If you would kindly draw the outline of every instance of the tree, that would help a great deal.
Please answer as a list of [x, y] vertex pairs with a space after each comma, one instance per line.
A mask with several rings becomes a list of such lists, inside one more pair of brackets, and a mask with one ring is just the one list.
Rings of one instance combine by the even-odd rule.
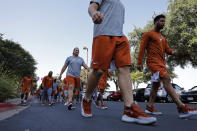
[[130, 75], [132, 79], [132, 83], [133, 89], [137, 89], [139, 85], [139, 84], [143, 82], [143, 78], [144, 76], [143, 72], [137, 71], [135, 72], [131, 72]]
[[20, 45], [20, 44], [14, 42], [9, 40], [2, 40], [1, 38], [0, 43], [0, 53], [1, 67], [4, 71], [12, 73], [16, 76], [17, 76], [19, 80], [23, 77], [27, 75], [27, 73], [31, 73], [34, 74], [34, 73], [36, 69], [35, 64], [36, 66], [36, 62], [30, 53], [23, 49]]
[[[9, 40], [3, 40], [2, 34], [0, 34], [0, 101], [4, 101], [9, 98], [17, 97], [19, 93], [19, 89], [17, 88], [22, 78], [28, 74], [26, 73], [32, 73], [32, 77], [34, 78], [35, 77], [35, 73], [36, 67], [35, 68], [36, 63], [34, 59], [30, 54], [30, 53], [23, 49], [19, 44]], [[34, 79], [34, 84], [35, 86], [36, 82]]]
[[114, 82], [116, 87], [116, 91], [120, 90], [118, 81], [117, 72], [118, 74], [117, 70], [117, 69], [109, 74], [111, 74], [111, 77], [113, 81]]
[[191, 64], [193, 67], [197, 67], [197, 18], [197, 1], [195, 0], [170, 0], [168, 8], [169, 12], [167, 18], [166, 28], [165, 29], [163, 33], [167, 36], [168, 43], [169, 43], [172, 48], [176, 49], [181, 53], [180, 57], [169, 57], [168, 61], [167, 61], [169, 65], [174, 66], [180, 65], [183, 69], [187, 64]]

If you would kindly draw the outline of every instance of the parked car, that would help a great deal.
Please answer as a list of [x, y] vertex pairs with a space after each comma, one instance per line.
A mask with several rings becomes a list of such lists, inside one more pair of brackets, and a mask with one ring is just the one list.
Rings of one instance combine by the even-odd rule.
[[[163, 86], [163, 83], [161, 83], [159, 88], [158, 89], [157, 96], [156, 100], [168, 102], [173, 102], [172, 98], [171, 97], [166, 91]], [[152, 89], [152, 84], [148, 84], [145, 90], [144, 94], [145, 100], [147, 100], [148, 102], [150, 94], [151, 87]], [[171, 83], [173, 88], [174, 88], [175, 91], [178, 96], [180, 96], [181, 92], [185, 89], [183, 88], [182, 88], [176, 84], [172, 83]]]
[[145, 100], [144, 94], [145, 88], [137, 88], [139, 89], [134, 89], [133, 92], [133, 96], [135, 101], [144, 102]]
[[115, 91], [113, 92], [108, 96], [108, 100], [119, 101], [119, 100], [122, 101], [123, 99], [120, 91]]
[[103, 100], [109, 100], [108, 97], [113, 91], [105, 91], [103, 95]]
[[197, 86], [195, 86], [193, 87], [187, 91], [182, 91], [181, 95], [180, 96], [180, 97], [183, 103], [184, 101], [185, 103], [192, 102], [197, 102]]

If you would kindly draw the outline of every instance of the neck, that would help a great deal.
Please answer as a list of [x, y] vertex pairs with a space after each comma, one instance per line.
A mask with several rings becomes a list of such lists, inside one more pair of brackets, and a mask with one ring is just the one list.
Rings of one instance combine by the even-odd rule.
[[154, 30], [159, 33], [161, 32], [159, 31], [162, 30], [157, 27], [155, 27]]

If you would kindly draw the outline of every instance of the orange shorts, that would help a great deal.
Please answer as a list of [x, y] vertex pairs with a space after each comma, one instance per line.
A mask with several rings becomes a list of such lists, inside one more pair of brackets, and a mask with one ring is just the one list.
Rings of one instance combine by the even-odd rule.
[[159, 72], [159, 77], [164, 77], [169, 76], [167, 71], [166, 67], [158, 65], [152, 64], [148, 64], [148, 68], [149, 68], [153, 76], [156, 72]]
[[26, 93], [30, 93], [30, 88], [28, 88], [22, 87], [21, 92], [22, 94]]
[[75, 87], [73, 88], [80, 88], [80, 78], [78, 78], [71, 76], [66, 76], [68, 87], [71, 85]]
[[57, 94], [57, 90], [53, 90], [52, 94], [55, 95]]
[[102, 36], [98, 36], [93, 39], [92, 52], [92, 58], [91, 67], [95, 69], [101, 69], [106, 70], [110, 68], [110, 62], [113, 60], [115, 60], [115, 64], [117, 68], [121, 67], [122, 66], [130, 66], [131, 64], [130, 45], [129, 41], [128, 40], [125, 36], [108, 36], [100, 35]]
[[99, 85], [99, 90], [105, 90], [105, 89], [107, 85], [108, 84], [104, 81], [100, 81], [98, 85]]

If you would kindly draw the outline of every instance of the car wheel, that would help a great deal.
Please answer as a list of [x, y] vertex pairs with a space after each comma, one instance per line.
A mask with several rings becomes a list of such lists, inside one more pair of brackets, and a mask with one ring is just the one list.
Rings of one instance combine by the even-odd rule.
[[167, 95], [166, 97], [166, 101], [170, 103], [174, 102], [173, 101], [170, 95]]

